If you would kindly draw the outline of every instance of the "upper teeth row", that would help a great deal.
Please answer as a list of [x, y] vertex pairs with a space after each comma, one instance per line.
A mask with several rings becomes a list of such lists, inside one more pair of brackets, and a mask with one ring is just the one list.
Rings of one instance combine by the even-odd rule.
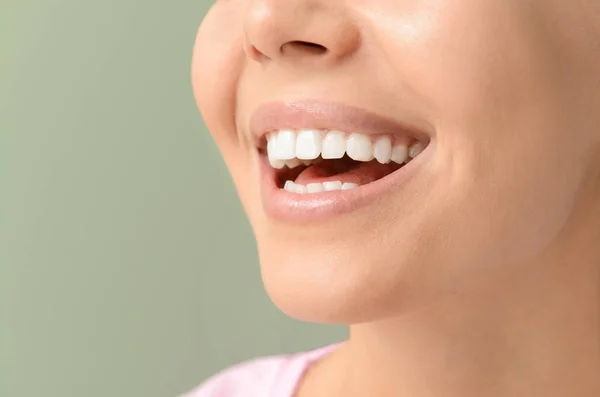
[[324, 159], [340, 159], [346, 154], [353, 160], [366, 162], [375, 159], [384, 165], [391, 161], [400, 164], [415, 157], [423, 151], [425, 144], [421, 142], [415, 142], [411, 144], [398, 142], [393, 144], [391, 136], [383, 135], [372, 138], [367, 134], [353, 133], [349, 134], [341, 131], [332, 130], [328, 131], [306, 129], [296, 130], [285, 129], [274, 132], [267, 136], [267, 152], [271, 166], [275, 168], [281, 168], [286, 164], [295, 166], [301, 164], [300, 160], [314, 160], [320, 156]]

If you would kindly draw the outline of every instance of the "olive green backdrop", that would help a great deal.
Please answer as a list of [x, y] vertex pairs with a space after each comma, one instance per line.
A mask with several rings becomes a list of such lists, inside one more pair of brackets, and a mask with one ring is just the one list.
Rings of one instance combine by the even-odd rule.
[[303, 324], [286, 318], [272, 306], [262, 288], [253, 238], [224, 165], [194, 105], [190, 84], [190, 57], [197, 27], [211, 2], [199, 0], [2, 0], [0, 4], [0, 396], [12, 397], [132, 397], [176, 396], [225, 366], [253, 356], [306, 349], [344, 338], [343, 328]]

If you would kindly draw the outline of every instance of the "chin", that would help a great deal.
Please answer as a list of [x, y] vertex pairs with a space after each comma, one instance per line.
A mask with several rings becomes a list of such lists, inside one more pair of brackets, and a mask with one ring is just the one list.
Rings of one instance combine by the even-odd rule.
[[[368, 249], [358, 251], [350, 249], [346, 244], [338, 244], [331, 242], [322, 245], [316, 244], [303, 245], [283, 244], [279, 239], [277, 243], [259, 244], [259, 250], [262, 278], [267, 292], [273, 303], [285, 314], [300, 321], [331, 324], [352, 324], [375, 321], [410, 310], [419, 304], [416, 294], [410, 294], [410, 287], [418, 284], [417, 273], [405, 271], [412, 267], [407, 259], [398, 257], [398, 251], [391, 257], [392, 252], [387, 255], [372, 255]], [[414, 296], [409, 301], [408, 296]]]

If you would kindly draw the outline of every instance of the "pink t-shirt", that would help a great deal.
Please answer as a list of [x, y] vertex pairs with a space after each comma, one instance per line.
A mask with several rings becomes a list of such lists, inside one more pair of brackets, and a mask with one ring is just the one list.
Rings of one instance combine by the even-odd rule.
[[180, 397], [293, 397], [300, 380], [307, 369], [311, 364], [319, 360], [336, 348], [339, 344], [334, 344], [314, 350], [297, 354], [273, 356], [255, 359], [234, 366], [223, 371], [209, 379], [197, 388]]

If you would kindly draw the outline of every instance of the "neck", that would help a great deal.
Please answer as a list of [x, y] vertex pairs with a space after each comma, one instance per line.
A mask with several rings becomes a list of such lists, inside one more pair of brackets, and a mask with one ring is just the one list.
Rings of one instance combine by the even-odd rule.
[[313, 389], [324, 391], [327, 396], [362, 396], [367, 395], [425, 397], [529, 397], [533, 396], [556, 397], [592, 397], [600, 395], [600, 265], [600, 255], [592, 255], [588, 249], [583, 256], [548, 254], [553, 259], [522, 267], [529, 270], [495, 285], [493, 289], [471, 290], [468, 294], [454, 295], [419, 311], [377, 322], [352, 325], [349, 340], [338, 351], [316, 366], [312, 381], [309, 373], [306, 391]]
[[494, 286], [493, 290], [476, 291], [460, 296], [455, 295], [424, 310], [381, 322], [352, 326], [350, 339], [340, 356], [347, 355], [343, 396], [362, 395], [427, 397], [468, 397], [472, 396], [505, 397], [527, 396], [564, 397], [571, 396], [590, 397], [600, 395], [600, 261], [596, 260], [585, 265], [556, 261], [527, 267], [531, 271]]

